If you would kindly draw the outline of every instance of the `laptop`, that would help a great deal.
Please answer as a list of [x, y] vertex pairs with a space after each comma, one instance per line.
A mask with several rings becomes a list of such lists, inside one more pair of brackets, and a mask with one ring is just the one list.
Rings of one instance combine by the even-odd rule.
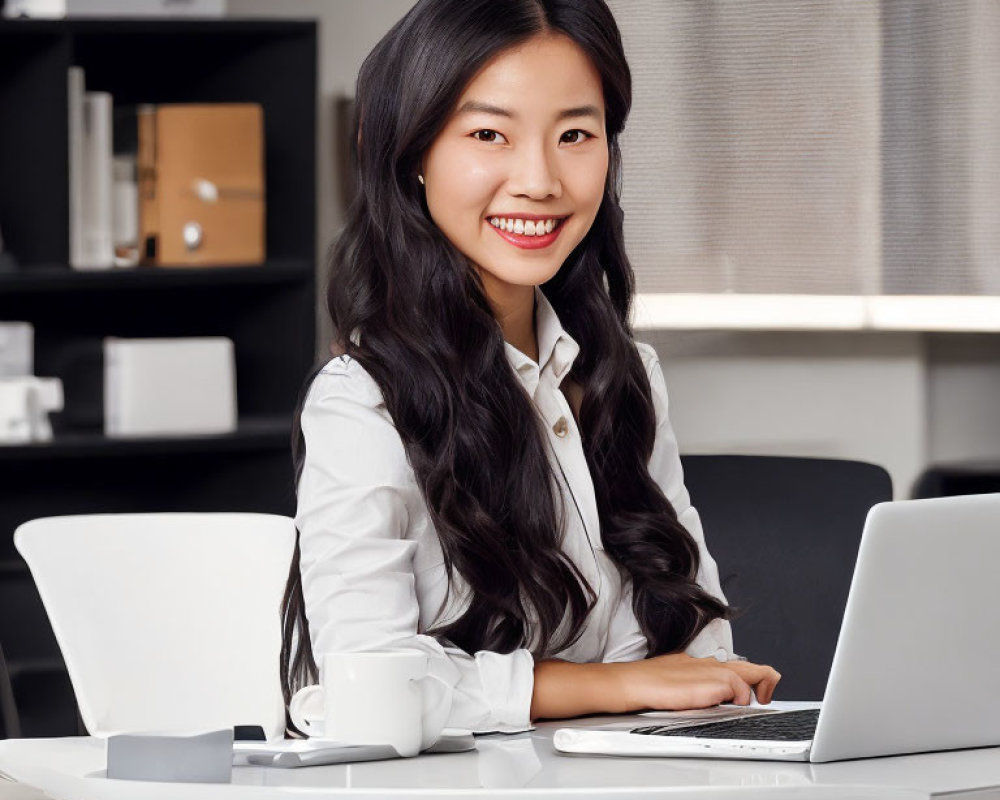
[[1000, 688], [996, 678], [1000, 661], [1000, 493], [880, 503], [867, 516], [844, 617], [822, 704], [801, 704], [788, 711], [724, 706], [704, 711], [649, 716], [649, 724], [558, 729], [553, 743], [560, 752], [614, 755], [704, 757], [823, 762], [878, 756], [1000, 745]]

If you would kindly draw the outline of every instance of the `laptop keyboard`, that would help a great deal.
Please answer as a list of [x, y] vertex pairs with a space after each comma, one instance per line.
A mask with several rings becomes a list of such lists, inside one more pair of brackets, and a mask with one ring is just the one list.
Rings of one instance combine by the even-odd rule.
[[681, 728], [670, 726], [647, 726], [631, 729], [631, 733], [639, 734], [721, 739], [736, 739], [790, 741], [803, 741], [812, 740], [819, 714], [819, 709], [810, 709], [744, 717], [739, 719], [701, 724]]

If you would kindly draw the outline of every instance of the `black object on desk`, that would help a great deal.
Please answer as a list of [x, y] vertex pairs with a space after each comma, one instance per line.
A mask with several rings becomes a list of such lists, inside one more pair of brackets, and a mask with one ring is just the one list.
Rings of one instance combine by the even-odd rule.
[[236, 725], [234, 728], [234, 741], [266, 741], [266, 736], [263, 727], [259, 725]]

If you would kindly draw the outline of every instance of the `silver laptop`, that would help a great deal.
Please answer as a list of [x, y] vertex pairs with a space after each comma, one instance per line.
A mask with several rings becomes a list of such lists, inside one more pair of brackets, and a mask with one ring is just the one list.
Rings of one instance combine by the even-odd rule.
[[1000, 493], [884, 503], [874, 506], [867, 517], [845, 614], [823, 702], [815, 708], [768, 712], [766, 706], [747, 709], [718, 707], [687, 722], [673, 715], [618, 729], [564, 728], [555, 732], [554, 745], [563, 753], [736, 758], [823, 762], [865, 757], [1000, 745], [1000, 693], [996, 681], [1000, 662]]

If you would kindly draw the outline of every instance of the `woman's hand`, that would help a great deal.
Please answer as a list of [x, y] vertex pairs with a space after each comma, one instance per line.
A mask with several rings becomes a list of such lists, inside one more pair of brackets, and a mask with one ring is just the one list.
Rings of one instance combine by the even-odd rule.
[[722, 703], [747, 705], [752, 701], [751, 688], [760, 703], [769, 703], [781, 675], [771, 667], [744, 661], [720, 662], [714, 658], [694, 658], [683, 653], [657, 656], [639, 661], [616, 664], [617, 694], [624, 702], [623, 711], [629, 712], [641, 710], [681, 710], [710, 707]]
[[556, 719], [596, 713], [629, 713], [642, 710], [682, 710], [708, 707], [726, 702], [745, 705], [751, 702], [751, 688], [761, 703], [769, 703], [781, 675], [770, 667], [743, 661], [720, 662], [713, 658], [693, 658], [683, 653], [658, 656], [640, 661], [609, 663], [575, 663], [558, 660], [546, 660], [535, 663], [530, 719]]

